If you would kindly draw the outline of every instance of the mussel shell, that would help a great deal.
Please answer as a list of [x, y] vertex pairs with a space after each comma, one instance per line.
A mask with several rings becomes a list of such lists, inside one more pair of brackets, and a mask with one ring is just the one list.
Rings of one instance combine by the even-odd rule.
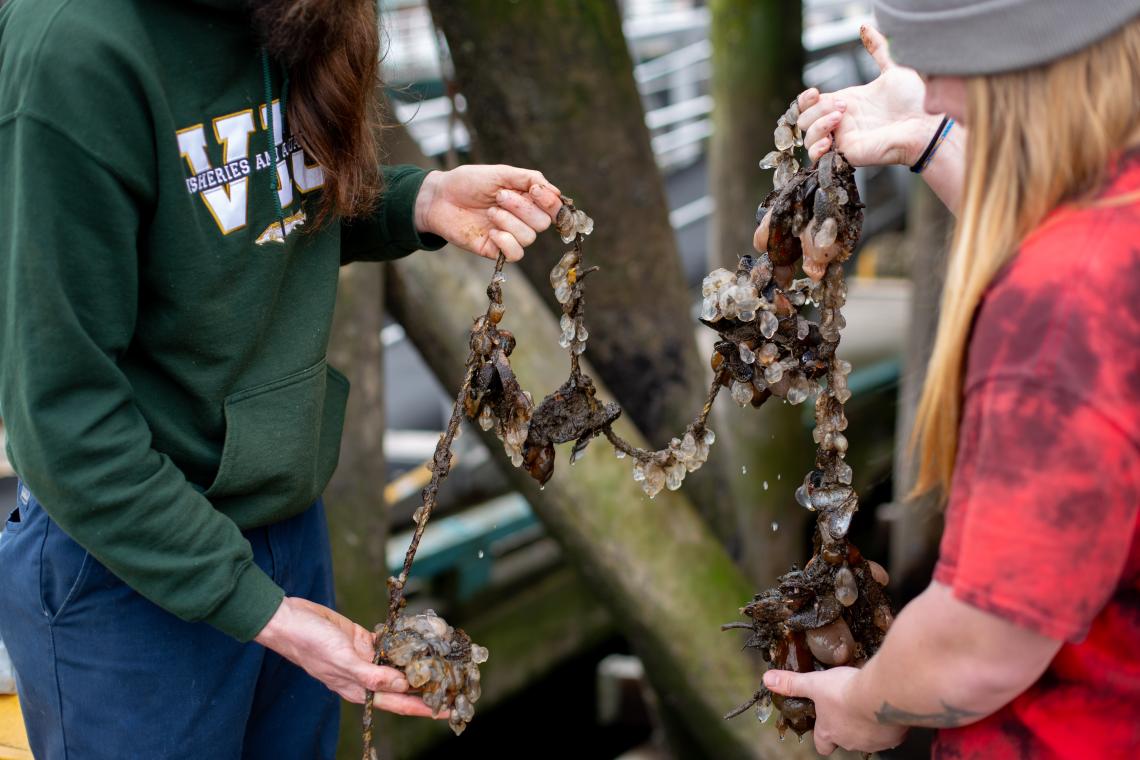
[[809, 648], [816, 660], [826, 665], [833, 666], [845, 665], [851, 661], [855, 654], [856, 644], [850, 628], [843, 618], [839, 617], [831, 623], [825, 626], [807, 631], [805, 637]]
[[784, 723], [799, 736], [814, 728], [815, 713], [814, 704], [809, 700], [798, 697], [786, 697], [773, 693], [772, 698], [773, 703], [779, 711]]

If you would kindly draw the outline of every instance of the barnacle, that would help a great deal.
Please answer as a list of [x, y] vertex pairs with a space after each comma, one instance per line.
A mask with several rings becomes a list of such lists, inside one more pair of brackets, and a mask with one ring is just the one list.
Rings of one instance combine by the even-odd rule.
[[474, 716], [474, 706], [481, 696], [480, 664], [486, 662], [489, 656], [487, 649], [474, 643], [464, 631], [452, 627], [431, 609], [420, 614], [399, 616], [391, 629], [384, 627], [379, 632], [380, 661], [403, 671], [413, 692], [419, 694], [435, 716], [449, 710], [448, 722], [455, 735], [460, 735]]
[[[758, 594], [740, 610], [749, 622], [727, 624], [724, 629], [747, 628], [751, 633], [744, 646], [757, 649], [772, 667], [800, 672], [866, 661], [879, 647], [893, 617], [883, 586], [887, 579], [882, 567], [865, 559], [846, 538], [858, 505], [851, 466], [845, 461], [848, 446], [844, 405], [851, 395], [846, 382], [852, 366], [835, 355], [845, 321], [841, 311], [847, 296], [841, 263], [851, 255], [861, 232], [862, 214], [852, 166], [833, 150], [824, 155], [813, 169], [803, 170], [795, 162], [795, 103], [779, 122], [775, 135], [777, 150], [761, 163], [776, 169], [775, 188], [760, 206], [756, 239], [768, 251], [754, 260], [745, 256], [735, 274], [718, 269], [705, 280], [701, 320], [721, 334], [713, 364], [739, 404], [756, 403], [774, 394], [794, 404], [814, 396], [816, 462], [794, 494], [798, 504], [818, 515], [812, 557], [802, 570], [796, 567], [779, 578], [778, 586]], [[737, 716], [755, 704], [761, 721], [777, 710], [777, 728], [782, 738], [788, 727], [801, 736], [815, 725], [814, 707], [809, 700], [776, 696], [763, 687], [727, 717]], [[806, 304], [818, 307], [818, 321], [808, 320], [796, 310]], [[801, 258], [807, 278], [794, 279], [794, 266]], [[765, 321], [752, 315], [773, 315]]]

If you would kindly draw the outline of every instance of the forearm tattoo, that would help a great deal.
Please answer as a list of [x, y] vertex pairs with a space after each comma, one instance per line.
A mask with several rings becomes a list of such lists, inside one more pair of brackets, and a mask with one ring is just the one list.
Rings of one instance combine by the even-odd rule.
[[970, 711], [949, 705], [943, 699], [941, 703], [944, 709], [940, 712], [926, 714], [909, 712], [895, 707], [884, 701], [881, 708], [875, 713], [878, 723], [885, 725], [902, 725], [932, 728], [954, 728], [965, 724], [974, 719], [981, 717], [985, 714]]

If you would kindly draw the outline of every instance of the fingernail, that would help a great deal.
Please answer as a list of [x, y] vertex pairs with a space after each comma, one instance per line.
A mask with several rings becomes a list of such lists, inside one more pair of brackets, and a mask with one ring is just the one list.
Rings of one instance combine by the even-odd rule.
[[843, 100], [836, 100], [835, 105], [836, 109], [841, 110], [845, 110], [847, 106], [846, 102]]
[[541, 195], [543, 187], [537, 184], [533, 184], [530, 188], [529, 191], [531, 195], [537, 196]]
[[499, 202], [505, 202], [510, 197], [508, 191], [504, 189], [501, 189], [497, 192], [496, 197]]
[[777, 677], [774, 672], [769, 671], [764, 674], [763, 678], [763, 682], [765, 686], [769, 688], [773, 688], [777, 685], [778, 681]]

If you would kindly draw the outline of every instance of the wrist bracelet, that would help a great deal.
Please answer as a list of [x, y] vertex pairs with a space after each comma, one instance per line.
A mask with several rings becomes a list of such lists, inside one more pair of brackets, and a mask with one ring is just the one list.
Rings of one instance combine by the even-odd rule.
[[938, 129], [923, 153], [916, 163], [910, 167], [910, 171], [914, 173], [922, 173], [927, 167], [933, 158], [938, 149], [945, 140], [950, 132], [955, 122], [952, 118], [944, 115]]

